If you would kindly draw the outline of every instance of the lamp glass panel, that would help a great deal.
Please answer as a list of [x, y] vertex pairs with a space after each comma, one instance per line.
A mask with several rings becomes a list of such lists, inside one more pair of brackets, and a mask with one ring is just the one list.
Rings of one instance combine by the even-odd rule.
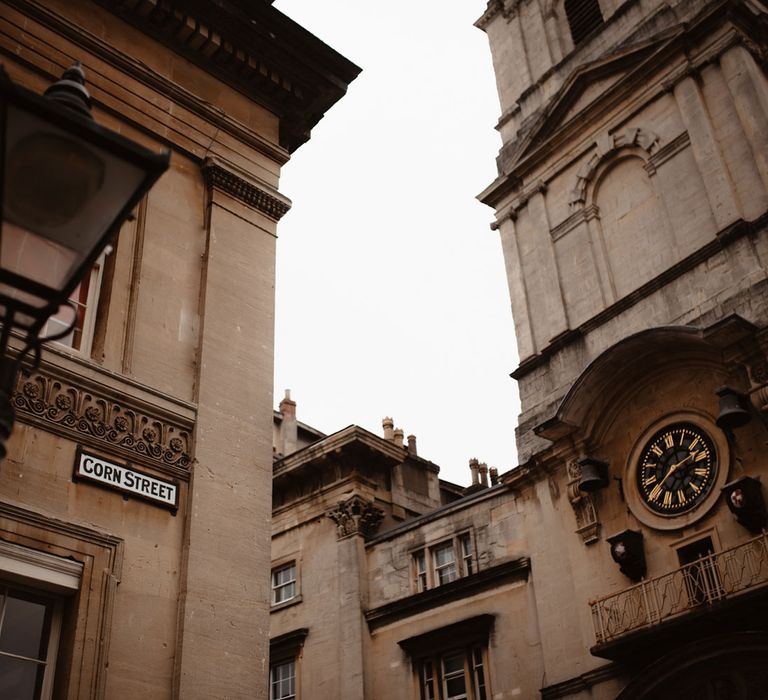
[[124, 207], [144, 181], [145, 173], [142, 169], [79, 136], [71, 135], [58, 125], [10, 105], [7, 114], [6, 150], [4, 156], [3, 227], [0, 233], [0, 267], [57, 290], [71, 286], [72, 277], [95, 249], [108, 243], [103, 237]]

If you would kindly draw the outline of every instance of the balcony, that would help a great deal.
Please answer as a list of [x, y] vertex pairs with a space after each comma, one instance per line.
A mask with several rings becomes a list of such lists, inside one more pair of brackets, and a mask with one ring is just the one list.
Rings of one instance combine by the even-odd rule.
[[712, 629], [712, 623], [738, 628], [749, 625], [766, 605], [768, 577], [768, 533], [764, 533], [740, 545], [702, 558], [673, 571], [641, 582], [618, 593], [603, 597], [590, 603], [596, 641], [591, 653], [605, 658], [620, 659], [627, 650], [637, 650], [638, 646], [658, 649], [672, 633], [679, 639], [681, 629], [705, 625]]

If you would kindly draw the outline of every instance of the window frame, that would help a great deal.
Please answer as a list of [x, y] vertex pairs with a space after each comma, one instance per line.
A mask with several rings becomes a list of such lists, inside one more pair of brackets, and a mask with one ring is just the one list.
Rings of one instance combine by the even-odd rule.
[[[298, 696], [297, 687], [297, 659], [295, 657], [281, 659], [270, 664], [269, 675], [269, 700], [296, 700]], [[275, 670], [287, 666], [291, 666], [291, 676], [290, 676], [292, 692], [287, 695], [274, 695], [275, 681], [274, 674]], [[282, 683], [284, 679], [280, 678], [277, 683]]]
[[[45, 603], [47, 607], [43, 633], [47, 639], [46, 644], [45, 658], [36, 660], [26, 656], [20, 657], [44, 665], [43, 677], [37, 696], [38, 700], [50, 700], [53, 694], [58, 654], [62, 629], [65, 599], [74, 597], [81, 588], [84, 568], [83, 563], [16, 544], [0, 540], [0, 635], [2, 631], [2, 625], [8, 593], [16, 592], [24, 596], [31, 596]], [[13, 654], [0, 652], [4, 656], [16, 656]]]
[[[450, 537], [441, 539], [433, 543], [411, 550], [410, 554], [413, 588], [418, 593], [443, 586], [465, 577], [472, 575], [478, 571], [478, 567], [474, 534], [471, 528], [457, 532]], [[436, 557], [438, 552], [447, 550], [450, 546], [453, 560], [439, 563]], [[453, 576], [444, 576], [443, 572], [453, 568]]]
[[[95, 262], [87, 277], [87, 288], [84, 301], [80, 298], [82, 294], [84, 280], [77, 285], [68, 299], [75, 307], [75, 314], [77, 318], [71, 331], [65, 336], [54, 341], [56, 348], [88, 357], [92, 354], [99, 303], [101, 297], [107, 256], [112, 253], [112, 246], [108, 246]], [[59, 321], [54, 313], [46, 322], [41, 332], [41, 337], [50, 336], [62, 331], [68, 324], [71, 317], [65, 310], [63, 323]], [[79, 340], [75, 347], [75, 338], [79, 332]]]
[[10, 593], [20, 594], [19, 598], [30, 596], [46, 603], [46, 619], [43, 623], [42, 637], [46, 637], [45, 658], [39, 659], [0, 651], [0, 657], [15, 658], [22, 661], [28, 661], [44, 668], [43, 675], [36, 700], [48, 700], [52, 697], [62, 622], [63, 606], [61, 599], [47, 592], [27, 586], [22, 586], [2, 580], [0, 584], [0, 635], [2, 635], [2, 629], [7, 601]]
[[[288, 604], [292, 602], [296, 602], [300, 599], [299, 580], [299, 568], [297, 559], [289, 559], [272, 566], [270, 575], [271, 595], [271, 608], [280, 607]], [[290, 568], [293, 568], [293, 579], [276, 585], [275, 580], [275, 575]], [[293, 586], [293, 593], [288, 597], [276, 600], [276, 591], [291, 585]]]
[[[475, 641], [468, 644], [443, 648], [427, 656], [423, 656], [415, 660], [416, 671], [418, 679], [420, 700], [491, 700], [491, 695], [488, 670], [488, 642]], [[463, 678], [464, 684], [463, 692], [449, 696], [448, 681]], [[445, 660], [461, 658], [462, 668], [446, 672]]]

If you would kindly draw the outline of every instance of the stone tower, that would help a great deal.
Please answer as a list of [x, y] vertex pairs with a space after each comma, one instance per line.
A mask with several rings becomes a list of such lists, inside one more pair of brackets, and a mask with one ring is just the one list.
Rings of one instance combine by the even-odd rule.
[[765, 24], [765, 4], [759, 1], [655, 0], [491, 0], [477, 25], [489, 35], [502, 111], [497, 127], [504, 141], [497, 160], [499, 176], [479, 197], [494, 210], [504, 252], [520, 360], [513, 375], [519, 382], [523, 410], [518, 430], [519, 462], [524, 463], [546, 445], [534, 433], [542, 431], [581, 372], [610, 345], [644, 329], [682, 325], [702, 330], [733, 313], [762, 328], [767, 321], [765, 212], [768, 205], [768, 89], [765, 72], [765, 44], [757, 29]]

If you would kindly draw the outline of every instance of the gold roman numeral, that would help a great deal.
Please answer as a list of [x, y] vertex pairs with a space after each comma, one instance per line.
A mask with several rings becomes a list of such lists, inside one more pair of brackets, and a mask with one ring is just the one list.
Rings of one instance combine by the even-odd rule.
[[670, 507], [672, 504], [672, 492], [667, 490], [664, 494], [663, 503], [664, 507]]
[[669, 434], [666, 434], [664, 438], [666, 448], [672, 448], [674, 445], [674, 439], [673, 435]]
[[659, 457], [663, 454], [663, 450], [656, 445], [655, 444], [651, 447], [651, 451], [658, 457]]
[[680, 504], [684, 504], [687, 500], [684, 493], [682, 489], [678, 489], [676, 493], [678, 501]]
[[649, 496], [651, 500], [657, 500], [657, 499], [661, 492], [662, 488], [662, 483], [658, 483], [650, 493]]
[[642, 482], [643, 486], [647, 487], [654, 483], [656, 481], [656, 477], [655, 475], [651, 475], [651, 476], [644, 478]]
[[696, 462], [701, 461], [707, 458], [709, 453], [705, 450], [700, 452], [695, 455], [693, 461]]

